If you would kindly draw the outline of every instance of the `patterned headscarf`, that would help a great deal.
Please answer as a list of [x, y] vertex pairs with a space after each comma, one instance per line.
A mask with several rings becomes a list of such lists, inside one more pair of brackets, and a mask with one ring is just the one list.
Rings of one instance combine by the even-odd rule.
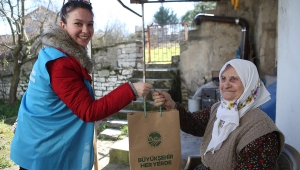
[[228, 101], [222, 98], [220, 106], [218, 108], [216, 115], [217, 119], [214, 123], [212, 138], [206, 150], [205, 154], [210, 151], [214, 154], [214, 151], [219, 150], [222, 145], [223, 141], [226, 140], [230, 133], [238, 127], [240, 118], [246, 114], [250, 110], [258, 107], [270, 99], [270, 94], [265, 87], [262, 81], [260, 80], [256, 66], [251, 62], [247, 60], [239, 59], [234, 59], [229, 61], [224, 65], [220, 71], [219, 78], [221, 79], [222, 74], [228, 65], [232, 66], [236, 71], [241, 80], [244, 87], [244, 91], [242, 95], [237, 99], [232, 101]]

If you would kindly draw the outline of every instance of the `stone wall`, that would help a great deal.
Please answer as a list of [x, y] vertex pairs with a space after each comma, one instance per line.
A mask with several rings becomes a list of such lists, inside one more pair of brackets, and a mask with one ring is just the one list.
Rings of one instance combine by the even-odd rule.
[[[13, 63], [8, 63], [8, 65], [4, 67], [2, 64], [0, 67], [1, 72], [0, 85], [0, 99], [2, 99], [7, 100], [8, 98], [10, 87], [11, 80], [11, 76], [13, 73]], [[29, 79], [29, 75], [33, 66], [34, 62], [29, 62], [22, 66], [21, 71], [22, 69], [21, 73], [19, 85], [17, 91], [17, 99], [21, 99], [21, 98], [26, 90], [28, 85]]]
[[[96, 64], [92, 75], [94, 79], [93, 85], [95, 90], [95, 96], [97, 99], [102, 97], [107, 94], [118, 86], [128, 81], [128, 79], [132, 77], [132, 71], [136, 68], [142, 68], [142, 42], [126, 42], [107, 47], [97, 48], [93, 48], [92, 53], [93, 58]], [[4, 67], [0, 66], [1, 73], [7, 75], [0, 79], [0, 98], [8, 99], [11, 78], [9, 75], [13, 74], [12, 67], [12, 63], [8, 63], [8, 66]], [[28, 63], [22, 67], [22, 74], [20, 77], [20, 81], [19, 86], [17, 92], [17, 98], [20, 100], [27, 88], [28, 81], [29, 75], [32, 69], [34, 62], [30, 62], [32, 63]]]
[[101, 48], [93, 48], [93, 53], [94, 59], [96, 63], [95, 70], [93, 75], [94, 79], [94, 84], [95, 96], [97, 99], [102, 97], [120, 85], [128, 81], [132, 77], [132, 73], [135, 68], [142, 67], [142, 42], [129, 42], [127, 43], [122, 43], [107, 47]]

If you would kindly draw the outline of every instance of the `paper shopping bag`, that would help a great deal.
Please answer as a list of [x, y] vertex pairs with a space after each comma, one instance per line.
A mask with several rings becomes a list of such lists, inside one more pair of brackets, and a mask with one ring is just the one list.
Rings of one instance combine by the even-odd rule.
[[128, 122], [129, 142], [129, 152], [130, 170], [181, 170], [182, 168], [180, 131], [179, 114], [177, 110], [170, 110], [168, 111], [163, 111], [162, 114], [159, 112], [147, 112], [145, 117], [143, 112], [127, 113]]

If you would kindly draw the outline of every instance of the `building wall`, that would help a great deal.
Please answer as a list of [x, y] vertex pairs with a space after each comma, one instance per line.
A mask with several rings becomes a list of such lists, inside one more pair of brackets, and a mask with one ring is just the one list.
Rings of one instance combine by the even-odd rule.
[[[224, 63], [236, 57], [236, 52], [241, 41], [241, 26], [233, 24], [212, 22], [206, 21], [197, 26], [197, 30], [189, 31], [188, 40], [181, 43], [180, 66], [182, 82], [188, 93], [185, 96], [193, 95], [197, 89], [207, 81], [211, 81], [211, 72], [215, 70], [220, 70]], [[262, 1], [258, 0], [248, 1], [241, 1], [238, 10], [234, 11], [230, 1], [225, 0], [221, 0], [217, 5], [215, 13], [216, 16], [243, 18], [247, 20], [249, 24], [249, 39], [253, 52], [251, 57], [258, 67], [260, 75], [263, 79], [266, 75], [275, 75], [277, 31], [276, 33], [277, 27], [278, 0], [268, 0]]]
[[299, 9], [300, 5], [300, 0], [279, 0], [278, 11], [278, 72], [276, 114], [276, 123], [280, 130], [284, 133], [286, 142], [296, 148], [300, 153], [300, 137], [299, 133], [300, 129], [300, 109], [299, 100], [300, 88], [299, 86], [300, 82], [299, 78], [300, 68], [300, 50], [299, 46], [300, 42], [300, 31], [299, 33], [300, 23], [299, 21], [300, 13]]
[[188, 40], [180, 44], [180, 66], [181, 76], [183, 84], [189, 93], [188, 96], [193, 95], [197, 89], [207, 81], [211, 81], [212, 71], [220, 70], [224, 63], [229, 60], [235, 57], [235, 52], [237, 48], [240, 41], [239, 37], [241, 28], [237, 25], [223, 24], [208, 22], [198, 27], [198, 29], [193, 31], [189, 31], [188, 36]]

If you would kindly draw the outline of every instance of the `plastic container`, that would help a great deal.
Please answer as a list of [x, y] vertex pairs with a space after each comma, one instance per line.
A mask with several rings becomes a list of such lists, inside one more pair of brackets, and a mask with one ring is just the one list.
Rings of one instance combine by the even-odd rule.
[[194, 99], [193, 98], [189, 98], [188, 101], [188, 111], [193, 112], [199, 111], [201, 107], [201, 99], [202, 98], [198, 97]]

